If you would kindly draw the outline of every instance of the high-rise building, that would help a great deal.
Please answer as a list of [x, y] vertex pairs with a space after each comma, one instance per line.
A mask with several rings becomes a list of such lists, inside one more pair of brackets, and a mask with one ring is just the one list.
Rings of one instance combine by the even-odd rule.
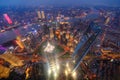
[[105, 25], [109, 25], [108, 24], [110, 21], [110, 17], [107, 17], [106, 22], [105, 20]]
[[38, 17], [38, 19], [41, 19], [42, 18], [41, 13], [40, 11], [37, 11]]
[[12, 21], [8, 15], [9, 14], [3, 14], [4, 17], [6, 21], [10, 24], [12, 24]]
[[45, 16], [44, 11], [41, 11], [42, 19], [45, 19]]

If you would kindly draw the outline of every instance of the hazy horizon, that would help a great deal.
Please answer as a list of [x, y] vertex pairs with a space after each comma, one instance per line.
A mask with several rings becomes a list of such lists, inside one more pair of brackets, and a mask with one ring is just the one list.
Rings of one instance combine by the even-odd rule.
[[53, 5], [66, 6], [64, 5], [78, 6], [83, 5], [81, 6], [86, 5], [91, 5], [95, 6], [93, 5], [98, 6], [96, 5], [100, 6], [98, 5], [103, 6], [101, 5], [106, 6], [112, 6], [110, 7], [114, 6], [120, 6], [119, 4], [120, 2], [120, 0], [0, 0], [0, 5], [3, 6], [10, 6], [8, 5], [14, 6], [18, 6], [16, 5], [21, 6], [31, 6], [46, 5]]

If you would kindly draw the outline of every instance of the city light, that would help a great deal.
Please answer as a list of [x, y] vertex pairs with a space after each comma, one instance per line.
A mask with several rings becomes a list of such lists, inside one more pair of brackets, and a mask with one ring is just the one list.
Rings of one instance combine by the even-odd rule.
[[8, 15], [9, 14], [3, 14], [5, 18], [9, 24], [12, 24], [12, 21]]
[[76, 72], [73, 72], [72, 75], [72, 76], [75, 80], [77, 76]]
[[[18, 4], [14, 7], [8, 5], [1, 7], [0, 26], [0, 80], [13, 80], [18, 79], [22, 80], [26, 79], [49, 80], [94, 80], [103, 79], [108, 80], [112, 79], [115, 80], [119, 80], [119, 67], [120, 59], [119, 61], [120, 56], [119, 51], [120, 53], [120, 28], [119, 30], [120, 24], [120, 8], [118, 4], [118, 8], [115, 4], [114, 7], [100, 6], [89, 6], [81, 7], [85, 4], [75, 5], [78, 7], [63, 6], [59, 7], [52, 5], [48, 6], [43, 4], [41, 5], [37, 4], [38, 6], [33, 5], [28, 7], [23, 7]], [[7, 75], [10, 74], [10, 76]]]
[[75, 60], [73, 60], [73, 63], [75, 63]]
[[69, 64], [67, 62], [66, 65], [67, 69], [69, 66]]
[[55, 62], [57, 61], [53, 62], [55, 61], [51, 61], [50, 63], [49, 61], [48, 74], [48, 78], [51, 78], [51, 75], [54, 79], [55, 80], [56, 80], [59, 74], [60, 67], [58, 63]]
[[48, 75], [52, 74], [51, 73], [51, 69], [48, 69]]
[[50, 53], [54, 50], [55, 46], [51, 45], [48, 41], [46, 48], [45, 47], [44, 52], [46, 52]]
[[71, 72], [70, 66], [69, 63], [66, 63], [66, 68], [69, 73]]
[[56, 80], [57, 76], [57, 74], [58, 73], [54, 72], [54, 79]]
[[115, 60], [113, 59], [109, 60], [112, 62]]
[[58, 64], [56, 65], [58, 72], [60, 70], [60, 66]]
[[68, 76], [68, 72], [69, 71], [65, 70], [65, 75]]
[[71, 70], [70, 67], [68, 67], [68, 71], [70, 74]]

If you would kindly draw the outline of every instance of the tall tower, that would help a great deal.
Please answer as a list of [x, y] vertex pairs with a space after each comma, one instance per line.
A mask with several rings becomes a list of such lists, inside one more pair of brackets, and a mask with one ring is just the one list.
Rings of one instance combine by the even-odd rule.
[[37, 11], [38, 17], [38, 19], [41, 19], [42, 18], [41, 13], [40, 11]]
[[41, 11], [42, 19], [45, 19], [45, 16], [44, 11]]
[[4, 17], [6, 21], [10, 24], [12, 24], [13, 23], [9, 16], [7, 15], [9, 14], [3, 14]]
[[107, 17], [106, 22], [105, 20], [105, 25], [108, 25], [110, 21], [110, 17]]

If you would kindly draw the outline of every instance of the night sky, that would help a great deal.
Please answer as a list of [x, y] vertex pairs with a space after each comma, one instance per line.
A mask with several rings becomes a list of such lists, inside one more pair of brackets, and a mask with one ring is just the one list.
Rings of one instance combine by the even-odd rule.
[[97, 5], [112, 6], [120, 6], [119, 2], [120, 4], [120, 0], [0, 0], [0, 5], [62, 5], [60, 6], [65, 5], [71, 5], [73, 6], [78, 5], [76, 6], [80, 5], [78, 6], [83, 5]]

